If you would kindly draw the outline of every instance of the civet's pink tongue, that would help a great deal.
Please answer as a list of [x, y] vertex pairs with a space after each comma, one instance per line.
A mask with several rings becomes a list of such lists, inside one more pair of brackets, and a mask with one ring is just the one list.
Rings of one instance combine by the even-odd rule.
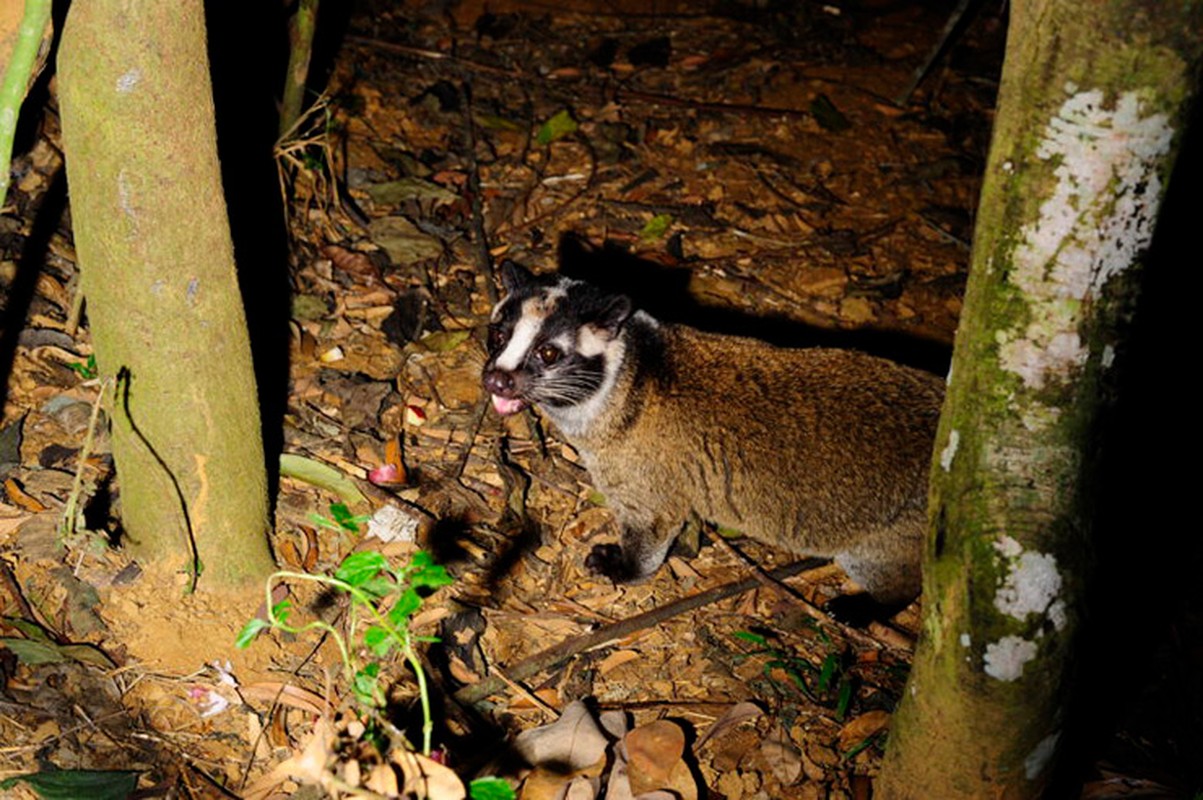
[[522, 400], [517, 398], [504, 398], [492, 393], [492, 399], [493, 405], [496, 411], [503, 416], [512, 414], [522, 410], [526, 403]]

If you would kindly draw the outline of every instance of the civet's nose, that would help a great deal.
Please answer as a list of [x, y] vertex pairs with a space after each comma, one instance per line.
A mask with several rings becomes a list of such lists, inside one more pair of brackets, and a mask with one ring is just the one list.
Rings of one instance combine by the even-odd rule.
[[513, 372], [494, 368], [485, 372], [483, 376], [483, 383], [486, 390], [493, 394], [503, 397], [512, 397], [516, 392], [516, 382]]

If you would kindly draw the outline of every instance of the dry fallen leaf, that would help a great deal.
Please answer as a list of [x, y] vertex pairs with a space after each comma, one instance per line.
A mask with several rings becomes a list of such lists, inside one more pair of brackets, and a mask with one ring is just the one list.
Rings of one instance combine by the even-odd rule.
[[637, 797], [668, 790], [671, 796], [683, 800], [694, 800], [698, 795], [697, 784], [689, 767], [682, 759], [685, 749], [685, 734], [679, 726], [666, 720], [660, 720], [640, 727], [627, 734], [623, 741], [627, 759], [626, 775], [631, 793]]
[[569, 771], [575, 771], [591, 766], [604, 756], [608, 741], [605, 735], [584, 703], [575, 700], [566, 707], [559, 720], [549, 725], [525, 731], [516, 737], [514, 747], [533, 767], [554, 762]]
[[522, 785], [520, 794], [521, 800], [555, 800], [566, 797], [578, 797], [582, 800], [593, 800], [600, 790], [600, 776], [605, 766], [604, 755], [598, 762], [583, 770], [566, 774], [553, 768], [536, 768], [527, 775]]
[[873, 710], [854, 718], [844, 725], [839, 734], [839, 748], [842, 752], [846, 752], [861, 742], [885, 729], [888, 725], [890, 720], [890, 713], [883, 710]]
[[240, 687], [240, 693], [244, 701], [259, 701], [266, 704], [276, 703], [317, 715], [330, 715], [334, 710], [326, 700], [314, 692], [294, 685], [277, 682], [259, 682]]
[[775, 777], [784, 785], [790, 785], [797, 781], [803, 771], [803, 765], [800, 752], [793, 744], [784, 730], [779, 726], [775, 726], [761, 745], [761, 755]]
[[621, 665], [633, 660], [639, 658], [639, 652], [631, 650], [616, 650], [604, 659], [598, 667], [599, 674], [604, 676]]
[[720, 735], [741, 722], [755, 718], [763, 714], [763, 710], [757, 705], [749, 701], [743, 701], [732, 706], [717, 720], [709, 728], [695, 743], [693, 749], [696, 754], [709, 739]]
[[292, 778], [305, 782], [319, 785], [327, 788], [331, 775], [327, 767], [333, 756], [334, 733], [329, 722], [325, 718], [318, 720], [310, 739], [302, 751], [280, 763], [268, 773], [255, 781], [245, 788], [242, 795], [247, 800], [264, 800], [275, 792], [276, 788], [286, 780]]
[[385, 764], [378, 764], [373, 767], [364, 783], [365, 787], [379, 794], [391, 797], [397, 795], [399, 791], [396, 774], [393, 768]]
[[5, 480], [3, 485], [9, 499], [13, 504], [22, 509], [29, 512], [36, 513], [42, 512], [46, 510], [46, 506], [23, 490], [20, 485], [16, 480], [10, 478]]
[[411, 797], [417, 800], [464, 800], [467, 795], [463, 784], [455, 773], [447, 767], [429, 758], [419, 754], [399, 749], [395, 749], [390, 752], [390, 759], [399, 766], [404, 777], [404, 783], [399, 794], [404, 797]]
[[666, 720], [659, 720], [635, 729], [625, 737], [632, 788], [638, 793], [663, 787], [672, 767], [683, 755], [686, 737], [680, 727]]

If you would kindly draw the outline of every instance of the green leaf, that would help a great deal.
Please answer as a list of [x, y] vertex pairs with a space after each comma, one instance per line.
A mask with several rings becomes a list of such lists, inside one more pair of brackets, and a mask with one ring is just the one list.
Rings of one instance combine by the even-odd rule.
[[381, 599], [398, 591], [398, 586], [390, 576], [387, 577], [382, 575], [371, 579], [356, 587], [360, 592], [366, 595], [373, 601]]
[[65, 662], [67, 658], [54, 643], [11, 637], [1, 637], [0, 644], [12, 651], [19, 661], [29, 665], [33, 665]]
[[339, 471], [325, 464], [306, 457], [285, 453], [280, 456], [280, 471], [282, 475], [306, 482], [335, 493], [348, 504], [363, 504], [368, 501], [352, 480]]
[[270, 626], [266, 620], [257, 617], [248, 621], [236, 638], [235, 645], [237, 649], [244, 649], [249, 646], [259, 633]]
[[16, 629], [28, 639], [50, 643], [53, 641], [45, 629], [36, 623], [16, 617], [3, 617], [5, 623]]
[[345, 525], [353, 516], [353, 515], [345, 503], [332, 503], [329, 507], [331, 516], [335, 521], [341, 525]]
[[434, 564], [411, 576], [409, 580], [413, 587], [433, 589], [453, 584], [455, 580], [450, 576], [442, 565]]
[[335, 578], [355, 587], [360, 587], [371, 579], [376, 577], [380, 571], [387, 569], [388, 565], [386, 558], [380, 553], [375, 551], [360, 551], [350, 555], [344, 560], [335, 573]]
[[395, 643], [390, 634], [383, 628], [379, 626], [371, 626], [363, 633], [363, 643], [378, 657], [382, 657], [386, 655]]
[[352, 533], [358, 533], [361, 525], [371, 520], [371, 515], [354, 515], [345, 504], [341, 503], [330, 504], [330, 512], [337, 526]]
[[513, 789], [507, 781], [498, 777], [489, 776], [475, 779], [468, 786], [469, 797], [473, 800], [514, 800], [516, 795]]
[[579, 126], [568, 110], [562, 109], [546, 121], [539, 129], [536, 135], [536, 142], [541, 145], [546, 145], [576, 131]]
[[335, 531], [340, 530], [340, 526], [334, 521], [329, 518], [315, 512], [311, 512], [307, 517], [309, 521], [320, 527]]
[[398, 574], [398, 579], [402, 581], [409, 581], [413, 574], [421, 572], [435, 564], [433, 557], [428, 551], [420, 550], [412, 555], [409, 563], [402, 568]]
[[853, 687], [851, 681], [843, 681], [840, 686], [836, 710], [837, 719], [842, 721], [846, 716], [852, 697]]
[[366, 707], [377, 707], [383, 705], [383, 699], [379, 692], [379, 673], [380, 665], [374, 662], [365, 666], [355, 673], [352, 685], [352, 691], [359, 703]]
[[472, 331], [466, 329], [462, 330], [432, 332], [424, 336], [419, 340], [422, 345], [431, 352], [444, 353], [456, 348], [470, 337]]
[[732, 635], [736, 638], [755, 644], [763, 646], [767, 646], [768, 640], [766, 636], [749, 631], [737, 631]]
[[658, 214], [646, 223], [639, 233], [640, 238], [645, 241], [655, 240], [661, 238], [667, 232], [673, 221], [673, 216], [666, 214]]
[[100, 667], [106, 669], [113, 669], [117, 666], [103, 651], [91, 644], [65, 644], [59, 646], [59, 651], [65, 656], [78, 662]]
[[407, 582], [417, 588], [427, 588], [434, 589], [454, 583], [454, 578], [448, 575], [444, 567], [434, 562], [433, 556], [428, 551], [418, 551], [411, 558], [410, 563], [397, 574], [400, 581]]
[[69, 369], [74, 370], [82, 379], [89, 380], [97, 377], [98, 372], [96, 362], [95, 355], [90, 355], [85, 363], [73, 362], [67, 365]]
[[0, 644], [8, 648], [22, 662], [30, 665], [52, 663], [60, 663], [71, 660], [110, 669], [116, 666], [102, 650], [90, 644], [59, 644], [53, 640], [45, 629], [35, 623], [17, 618], [3, 618], [7, 624], [24, 634], [25, 638], [13, 637], [0, 637]]
[[831, 685], [832, 680], [839, 666], [839, 656], [835, 653], [829, 653], [825, 658], [821, 667], [817, 684], [818, 691], [826, 693]]
[[44, 772], [14, 776], [0, 782], [0, 789], [5, 790], [13, 788], [17, 782], [24, 782], [45, 800], [78, 800], [83, 797], [92, 800], [126, 800], [137, 788], [138, 772], [128, 771], [53, 770]]
[[422, 602], [421, 598], [413, 588], [407, 588], [387, 615], [389, 619], [394, 625], [402, 625], [408, 622], [409, 618], [421, 607]]
[[286, 623], [292, 611], [292, 604], [288, 597], [272, 605], [270, 619], [280, 623]]

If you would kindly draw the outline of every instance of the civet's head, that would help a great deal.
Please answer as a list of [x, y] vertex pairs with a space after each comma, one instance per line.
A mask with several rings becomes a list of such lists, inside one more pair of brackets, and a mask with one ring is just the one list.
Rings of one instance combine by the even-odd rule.
[[555, 275], [537, 276], [509, 260], [501, 265], [501, 277], [506, 296], [494, 307], [488, 334], [489, 357], [483, 372], [483, 385], [491, 394], [494, 408], [502, 415], [512, 414], [532, 403], [538, 405], [562, 426], [591, 418], [613, 384], [624, 352], [621, 331], [632, 313], [632, 303], [626, 296], [609, 294], [589, 284]]

